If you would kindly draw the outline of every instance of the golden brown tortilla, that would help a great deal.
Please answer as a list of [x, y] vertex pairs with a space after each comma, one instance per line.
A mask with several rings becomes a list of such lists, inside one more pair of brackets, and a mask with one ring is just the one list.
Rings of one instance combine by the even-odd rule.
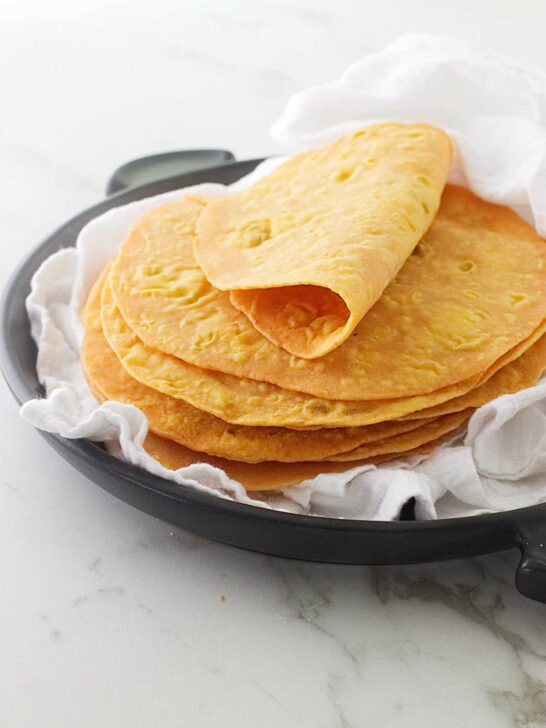
[[433, 221], [448, 174], [451, 156], [451, 143], [446, 133], [427, 124], [374, 124], [323, 147], [297, 155], [246, 190], [209, 202], [199, 219], [194, 247], [196, 257], [208, 280], [218, 289], [231, 292], [231, 300], [266, 338], [294, 355], [308, 359], [322, 356], [345, 341], [371, 306], [375, 303]]
[[[382, 413], [379, 419], [391, 419], [466, 392], [502, 357], [536, 332], [546, 318], [546, 243], [510, 209], [484, 202], [462, 188], [446, 186], [438, 214], [428, 232], [381, 297], [343, 344], [319, 360], [300, 359], [273, 345], [253, 327], [247, 318], [230, 304], [229, 295], [211, 287], [193, 257], [194, 228], [203, 206], [190, 200], [156, 209], [135, 225], [113, 266], [110, 281], [114, 298], [129, 326], [147, 346], [200, 368], [277, 385], [282, 388], [308, 393], [321, 400], [312, 410], [325, 409], [324, 400], [394, 400], [439, 393], [461, 382], [469, 382], [467, 388], [435, 401], [412, 404], [408, 410]], [[225, 419], [245, 424], [257, 424], [258, 402], [232, 412], [233, 398], [228, 399], [212, 390], [205, 394], [215, 400], [209, 410]], [[336, 406], [318, 424], [348, 424]], [[278, 424], [305, 425], [305, 421], [285, 418], [281, 411]]]
[[464, 425], [475, 410], [469, 408], [461, 412], [445, 415], [407, 433], [400, 434], [381, 441], [362, 445], [353, 450], [328, 457], [329, 461], [342, 461], [346, 462], [360, 458], [375, 457], [381, 455], [388, 455], [393, 458], [398, 452], [404, 452], [429, 442], [433, 442], [446, 435], [454, 432]]
[[278, 426], [297, 428], [364, 426], [396, 419], [445, 402], [468, 392], [490, 377], [498, 369], [518, 357], [538, 339], [546, 327], [546, 323], [530, 337], [502, 357], [487, 371], [439, 391], [424, 395], [399, 399], [368, 402], [320, 399], [265, 383], [244, 379], [196, 367], [177, 358], [162, 353], [144, 344], [128, 326], [116, 307], [108, 283], [103, 287], [101, 315], [104, 333], [123, 366], [132, 377], [148, 387], [189, 403], [228, 422], [241, 425]]
[[[171, 397], [141, 384], [127, 374], [103, 334], [100, 317], [100, 280], [94, 287], [85, 309], [85, 330], [81, 359], [85, 375], [96, 396], [101, 400], [113, 400], [138, 406], [147, 417], [151, 431], [186, 446], [214, 455], [247, 462], [270, 460], [286, 462], [311, 460], [316, 461], [366, 445], [371, 447], [376, 441], [382, 455], [385, 451], [385, 442], [393, 442], [393, 453], [400, 449], [393, 438], [397, 435], [419, 429], [423, 434], [416, 433], [415, 442], [406, 440], [413, 448], [452, 429], [446, 421], [447, 428], [428, 429], [429, 422], [425, 420], [389, 422], [358, 428], [336, 428], [299, 431], [276, 427], [249, 427], [229, 424], [180, 400]], [[373, 451], [367, 451], [366, 458], [374, 455]], [[354, 459], [363, 457], [358, 452]]]
[[[271, 491], [294, 485], [323, 473], [345, 472], [361, 465], [382, 463], [391, 457], [384, 455], [353, 463], [313, 462], [284, 463], [276, 462], [266, 462], [251, 464], [217, 458], [193, 451], [171, 440], [149, 433], [144, 443], [144, 449], [167, 469], [176, 470], [192, 464], [204, 462], [224, 470], [230, 478], [242, 484], [248, 492]], [[405, 453], [398, 453], [397, 457], [425, 454], [432, 451], [437, 443], [432, 442]]]
[[487, 381], [466, 394], [443, 403], [411, 414], [404, 417], [412, 421], [421, 417], [427, 418], [438, 417], [467, 408], [477, 408], [502, 395], [514, 393], [532, 386], [537, 383], [541, 376], [546, 370], [546, 336], [542, 335], [530, 348], [509, 364], [503, 367]]

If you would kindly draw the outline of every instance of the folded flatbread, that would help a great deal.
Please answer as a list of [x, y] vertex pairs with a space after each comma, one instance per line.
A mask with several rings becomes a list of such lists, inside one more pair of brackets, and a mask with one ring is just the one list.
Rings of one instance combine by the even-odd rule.
[[199, 219], [194, 250], [199, 263], [209, 281], [218, 289], [230, 292], [233, 305], [244, 313], [259, 331], [273, 343], [304, 359], [325, 355], [346, 340], [401, 267], [434, 219], [448, 174], [451, 155], [451, 143], [445, 132], [424, 124], [389, 124], [376, 124], [346, 136], [329, 145], [292, 158], [250, 188], [208, 204]]

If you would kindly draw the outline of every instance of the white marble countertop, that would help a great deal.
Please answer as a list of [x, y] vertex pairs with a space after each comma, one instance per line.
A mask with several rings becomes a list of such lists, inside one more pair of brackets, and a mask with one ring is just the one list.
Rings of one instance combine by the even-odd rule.
[[[22, 421], [4, 383], [0, 383], [0, 436], [2, 459], [0, 482], [0, 725], [10, 728], [209, 727], [409, 728], [414, 727], [538, 728], [546, 725], [546, 607], [522, 598], [512, 586], [517, 552], [441, 564], [383, 568], [345, 567], [289, 562], [224, 547], [171, 528], [115, 500], [70, 468]], [[546, 70], [546, 5], [540, 0], [472, 2], [383, 0], [379, 3], [290, 1], [155, 0], [142, 6], [123, 1], [30, 3], [0, 0], [0, 65], [2, 76], [2, 110], [0, 128], [0, 284], [27, 250], [68, 217], [102, 197], [106, 178], [117, 165], [134, 157], [177, 148], [225, 147], [242, 159], [275, 151], [267, 130], [290, 94], [300, 87], [336, 76], [351, 60], [406, 31], [446, 32], [514, 55]]]

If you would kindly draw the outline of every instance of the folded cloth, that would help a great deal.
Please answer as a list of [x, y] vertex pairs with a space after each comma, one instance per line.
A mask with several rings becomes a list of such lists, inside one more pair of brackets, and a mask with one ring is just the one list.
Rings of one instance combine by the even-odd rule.
[[[24, 403], [20, 414], [36, 427], [65, 436], [103, 441], [114, 455], [178, 483], [257, 506], [322, 516], [382, 520], [397, 519], [405, 502], [415, 497], [417, 518], [428, 519], [470, 515], [523, 507], [546, 501], [546, 379], [526, 391], [500, 397], [476, 411], [471, 419], [466, 438], [439, 448], [431, 456], [417, 456], [379, 466], [364, 466], [339, 474], [322, 475], [263, 500], [253, 499], [222, 471], [206, 464], [193, 465], [175, 472], [165, 469], [145, 452], [142, 446], [148, 423], [140, 409], [112, 401], [99, 406], [87, 387], [78, 359], [83, 329], [78, 315], [93, 282], [122, 242], [134, 221], [154, 206], [181, 198], [180, 190], [111, 210], [88, 224], [79, 235], [76, 249], [63, 249], [44, 262], [34, 278], [27, 306], [38, 351], [37, 372], [46, 390], [46, 397]], [[354, 64], [335, 82], [296, 94], [273, 129], [275, 139], [290, 147], [309, 148], [371, 122], [387, 120], [431, 123], [448, 131], [457, 151], [450, 180], [466, 186], [485, 199], [509, 205], [546, 236], [546, 86], [538, 74], [449, 39], [411, 35]], [[279, 162], [272, 160], [230, 189], [241, 189], [274, 167]], [[205, 198], [225, 194], [221, 185], [203, 185], [189, 191]]]
[[539, 234], [546, 235], [546, 79], [537, 71], [446, 37], [412, 34], [398, 39], [381, 51], [367, 56], [350, 66], [337, 81], [309, 88], [293, 96], [271, 131], [273, 138], [285, 147], [299, 150], [326, 143], [367, 123], [382, 121], [427, 122], [449, 132], [458, 153], [453, 163], [450, 181], [466, 186], [483, 199], [510, 206], [529, 222], [534, 224]]

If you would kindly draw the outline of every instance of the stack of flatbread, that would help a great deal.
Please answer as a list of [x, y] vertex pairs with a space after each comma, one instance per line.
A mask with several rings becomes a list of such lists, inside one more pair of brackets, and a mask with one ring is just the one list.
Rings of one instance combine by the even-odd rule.
[[295, 156], [248, 189], [209, 201], [189, 196], [153, 210], [140, 219], [94, 287], [84, 310], [85, 335], [81, 359], [90, 388], [99, 400], [116, 400], [138, 406], [149, 420], [146, 449], [165, 466], [175, 469], [201, 460], [219, 466], [250, 491], [280, 488], [323, 473], [433, 450], [439, 442], [460, 432], [475, 409], [496, 397], [534, 385], [546, 367], [546, 242], [510, 209], [483, 201], [465, 189], [446, 184], [452, 152], [447, 134], [426, 124], [374, 124], [324, 147]]

